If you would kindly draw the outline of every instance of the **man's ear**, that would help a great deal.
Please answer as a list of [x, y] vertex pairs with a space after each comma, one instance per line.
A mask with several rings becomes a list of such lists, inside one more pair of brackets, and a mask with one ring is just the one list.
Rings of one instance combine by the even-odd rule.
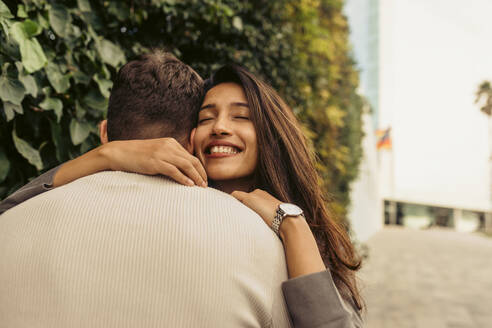
[[189, 153], [194, 154], [194, 139], [196, 131], [196, 128], [195, 128], [191, 131], [190, 136], [188, 142], [188, 144], [186, 148]]
[[99, 126], [100, 140], [102, 144], [104, 144], [108, 142], [107, 129], [107, 120], [104, 120], [100, 122]]

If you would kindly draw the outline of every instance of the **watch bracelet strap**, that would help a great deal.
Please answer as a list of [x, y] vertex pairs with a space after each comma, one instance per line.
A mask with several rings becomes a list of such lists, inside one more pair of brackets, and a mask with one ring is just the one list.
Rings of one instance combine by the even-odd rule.
[[277, 208], [275, 216], [273, 221], [272, 222], [272, 229], [280, 238], [279, 230], [281, 222], [282, 224], [283, 218], [283, 212], [280, 208]]
[[[272, 229], [280, 238], [280, 231], [279, 233], [280, 226], [285, 218], [288, 216], [284, 216], [285, 213], [279, 206], [276, 211], [276, 214], [273, 221], [272, 222]], [[299, 214], [305, 218], [304, 213]]]

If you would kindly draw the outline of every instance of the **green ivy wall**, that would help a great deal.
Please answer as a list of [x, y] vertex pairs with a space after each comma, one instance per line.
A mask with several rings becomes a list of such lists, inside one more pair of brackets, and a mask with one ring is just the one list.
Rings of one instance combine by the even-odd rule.
[[347, 21], [342, 14], [343, 0], [281, 0], [275, 1], [201, 0], [163, 0], [103, 1], [83, 0], [61, 1], [34, 0], [14, 1], [0, 0], [0, 100], [0, 199], [5, 197], [37, 175], [98, 145], [97, 123], [105, 117], [112, 78], [120, 66], [136, 55], [152, 47], [163, 47], [194, 68], [204, 77], [221, 65], [230, 62], [241, 64], [271, 83], [293, 108], [302, 122], [320, 161], [318, 166], [324, 190], [331, 195], [336, 212], [343, 218], [349, 201], [349, 184], [356, 176], [361, 154], [361, 99], [356, 93], [359, 78], [349, 52]]

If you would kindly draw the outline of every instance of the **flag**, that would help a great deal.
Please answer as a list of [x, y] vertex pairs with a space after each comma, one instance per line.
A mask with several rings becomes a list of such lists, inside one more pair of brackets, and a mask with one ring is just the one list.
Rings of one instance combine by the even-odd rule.
[[377, 141], [377, 148], [378, 150], [383, 149], [392, 149], [391, 132], [391, 127], [386, 128], [388, 129], [380, 129], [376, 131]]

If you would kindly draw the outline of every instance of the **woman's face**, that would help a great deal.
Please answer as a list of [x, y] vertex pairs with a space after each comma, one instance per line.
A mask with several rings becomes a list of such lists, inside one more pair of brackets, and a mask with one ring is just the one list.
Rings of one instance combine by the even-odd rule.
[[203, 164], [209, 179], [219, 181], [241, 179], [251, 177], [257, 165], [258, 155], [256, 133], [250, 117], [250, 112], [244, 91], [241, 86], [235, 83], [221, 83], [208, 91], [199, 112], [198, 123], [194, 137], [193, 142], [196, 155]]

